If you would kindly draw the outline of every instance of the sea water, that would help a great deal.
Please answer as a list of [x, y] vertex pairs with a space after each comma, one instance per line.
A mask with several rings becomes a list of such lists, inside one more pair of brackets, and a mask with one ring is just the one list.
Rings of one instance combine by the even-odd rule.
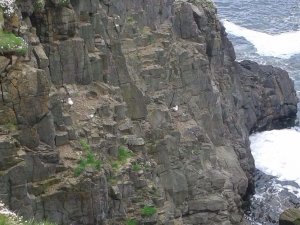
[[[262, 64], [269, 64], [280, 67], [288, 71], [295, 84], [296, 90], [299, 96], [300, 90], [300, 0], [215, 0], [219, 16], [225, 27], [229, 38], [232, 42], [235, 48], [237, 60], [249, 59]], [[251, 204], [246, 212], [250, 221], [254, 224], [278, 224], [278, 218], [280, 213], [289, 207], [295, 207], [300, 206], [300, 127], [294, 127], [289, 129], [275, 130], [252, 134], [250, 138], [251, 144], [251, 150], [255, 160], [256, 172], [256, 192], [250, 201]]]

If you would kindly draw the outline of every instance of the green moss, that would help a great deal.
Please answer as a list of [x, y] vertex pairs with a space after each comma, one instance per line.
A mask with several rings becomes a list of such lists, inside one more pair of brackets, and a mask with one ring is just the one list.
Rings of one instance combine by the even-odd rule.
[[45, 7], [45, 0], [35, 0], [33, 7], [34, 5], [34, 11], [39, 12], [43, 11]]
[[13, 33], [9, 33], [1, 31], [0, 32], [0, 54], [2, 55], [13, 54], [20, 55], [24, 56], [26, 53], [28, 49], [28, 46], [26, 42], [20, 37], [16, 37]]
[[138, 223], [136, 219], [132, 218], [128, 219], [127, 219], [125, 223], [127, 225], [138, 225]]
[[145, 217], [149, 217], [153, 215], [157, 212], [157, 209], [155, 207], [151, 206], [144, 206], [141, 210], [141, 215]]

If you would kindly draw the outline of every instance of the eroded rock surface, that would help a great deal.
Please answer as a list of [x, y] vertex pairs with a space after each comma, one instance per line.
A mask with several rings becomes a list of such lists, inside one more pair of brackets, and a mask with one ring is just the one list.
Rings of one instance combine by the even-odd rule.
[[[23, 34], [30, 42], [30, 51], [27, 57], [13, 60], [0, 56], [1, 84], [0, 119], [1, 125], [0, 148], [0, 197], [3, 202], [27, 218], [48, 219], [59, 224], [124, 224], [127, 219], [135, 219], [141, 224], [187, 224], [224, 225], [244, 223], [242, 207], [243, 197], [253, 191], [254, 162], [250, 152], [248, 134], [253, 130], [276, 127], [281, 121], [295, 116], [297, 100], [293, 85], [286, 72], [276, 68], [258, 65], [252, 62], [235, 63], [235, 53], [223, 27], [216, 15], [216, 10], [210, 1], [136, 0], [90, 0], [71, 0], [64, 3], [52, 0], [47, 1], [44, 9], [37, 10], [31, 0], [19, 1], [19, 10], [23, 16], [22, 26]], [[87, 166], [79, 176], [74, 175], [74, 170], [79, 164], [79, 159], [85, 157], [91, 150], [101, 162], [101, 170]], [[155, 207], [158, 211], [152, 216], [141, 216], [141, 209], [145, 206]], [[128, 148], [132, 152], [125, 161], [120, 160], [120, 150]]]

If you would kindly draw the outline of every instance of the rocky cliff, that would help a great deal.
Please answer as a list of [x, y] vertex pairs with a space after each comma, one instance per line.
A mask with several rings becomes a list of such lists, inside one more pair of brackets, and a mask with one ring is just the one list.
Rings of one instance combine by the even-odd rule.
[[207, 0], [47, 0], [44, 5], [32, 0], [17, 1], [19, 17], [5, 20], [6, 28], [22, 35], [29, 43], [29, 50], [26, 57], [0, 56], [1, 88], [0, 117], [1, 128], [0, 143], [0, 199], [8, 206], [27, 218], [46, 219], [61, 224], [206, 224], [245, 224], [242, 210], [243, 198], [252, 192], [254, 164], [249, 147], [249, 132], [278, 126], [288, 119], [295, 117], [297, 100], [293, 85], [286, 72], [270, 66], [262, 66], [249, 61], [239, 63], [235, 61], [235, 53], [223, 27], [217, 17], [214, 5]]

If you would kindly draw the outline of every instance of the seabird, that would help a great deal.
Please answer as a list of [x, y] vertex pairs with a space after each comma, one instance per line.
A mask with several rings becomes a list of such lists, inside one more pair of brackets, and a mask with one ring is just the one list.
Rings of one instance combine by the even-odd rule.
[[174, 108], [173, 106], [172, 108], [174, 111], [178, 111], [178, 107], [179, 108], [177, 104]]
[[69, 105], [73, 105], [74, 103], [70, 97], [69, 99], [68, 97], [67, 102]]

